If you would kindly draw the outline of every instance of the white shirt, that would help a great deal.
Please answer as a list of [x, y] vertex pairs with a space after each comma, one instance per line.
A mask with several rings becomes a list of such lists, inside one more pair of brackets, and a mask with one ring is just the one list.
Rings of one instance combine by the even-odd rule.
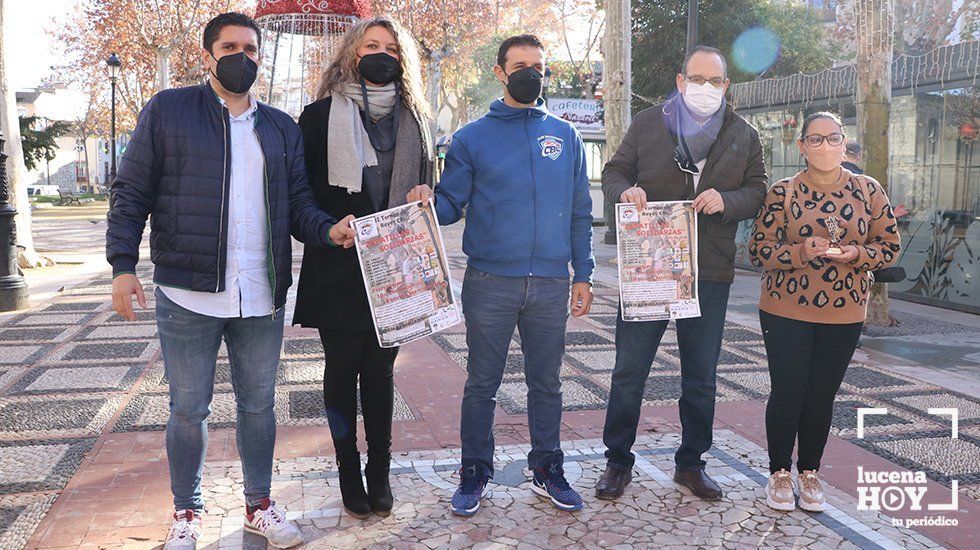
[[273, 311], [273, 298], [267, 263], [269, 245], [264, 156], [254, 126], [257, 103], [250, 95], [250, 106], [243, 114], [230, 118], [231, 153], [230, 194], [228, 205], [227, 263], [225, 273], [225, 290], [217, 293], [191, 291], [172, 287], [160, 287], [166, 296], [181, 307], [202, 315], [221, 318], [256, 317], [271, 315]]

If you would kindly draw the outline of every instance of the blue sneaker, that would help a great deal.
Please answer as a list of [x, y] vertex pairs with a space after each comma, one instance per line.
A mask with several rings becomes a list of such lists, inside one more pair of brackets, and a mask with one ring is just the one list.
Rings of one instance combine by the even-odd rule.
[[451, 503], [452, 513], [459, 516], [464, 516], [468, 517], [474, 515], [479, 509], [481, 499], [489, 494], [489, 476], [477, 474], [475, 465], [468, 468], [460, 470], [460, 483], [452, 498]]
[[569, 485], [564, 476], [564, 472], [561, 466], [553, 463], [548, 469], [540, 467], [533, 470], [532, 490], [541, 497], [548, 498], [555, 508], [566, 511], [574, 511], [581, 510], [583, 506], [583, 501], [580, 495]]

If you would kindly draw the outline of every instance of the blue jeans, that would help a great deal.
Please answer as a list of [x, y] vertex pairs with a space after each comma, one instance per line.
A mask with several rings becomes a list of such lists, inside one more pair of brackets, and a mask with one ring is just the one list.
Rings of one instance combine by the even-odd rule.
[[[711, 448], [716, 391], [716, 368], [719, 357], [730, 288], [730, 284], [706, 281], [698, 281], [701, 317], [675, 320], [681, 364], [681, 379], [682, 393], [679, 403], [679, 413], [682, 427], [682, 443], [675, 455], [675, 463], [678, 471], [700, 469], [706, 464], [700, 456]], [[610, 466], [626, 469], [632, 468], [635, 458], [630, 449], [635, 442], [646, 380], [669, 321], [625, 322], [619, 314], [616, 329], [616, 357], [603, 435], [603, 441], [607, 448], [605, 455]]]
[[207, 419], [211, 411], [217, 357], [222, 338], [227, 344], [232, 382], [237, 404], [237, 442], [243, 470], [245, 498], [248, 504], [257, 505], [270, 496], [273, 455], [276, 433], [276, 421], [274, 412], [276, 372], [278, 368], [283, 334], [282, 307], [273, 316], [225, 319], [196, 314], [172, 302], [159, 289], [155, 292], [157, 321], [170, 397], [170, 416], [167, 427], [166, 443], [175, 508], [202, 510], [204, 505], [201, 493], [201, 479], [208, 441]]
[[529, 468], [563, 463], [560, 441], [562, 398], [559, 374], [565, 347], [565, 329], [568, 316], [569, 282], [567, 278], [523, 277], [506, 277], [493, 275], [467, 267], [462, 288], [462, 299], [468, 349], [467, 376], [462, 402], [461, 423], [462, 467], [489, 476], [493, 475], [494, 438], [493, 433], [496, 394], [502, 381], [510, 343], [516, 327], [520, 333], [527, 387], [527, 412], [532, 448], [528, 456]]

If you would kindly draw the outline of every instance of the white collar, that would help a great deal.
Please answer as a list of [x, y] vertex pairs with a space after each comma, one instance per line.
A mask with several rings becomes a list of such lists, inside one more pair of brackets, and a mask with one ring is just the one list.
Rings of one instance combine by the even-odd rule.
[[[240, 115], [236, 116], [229, 115], [231, 121], [243, 121], [251, 119], [257, 110], [257, 103], [254, 97], [250, 94], [248, 95], [249, 101], [249, 108]], [[219, 96], [218, 99], [222, 106], [226, 106], [225, 100]]]

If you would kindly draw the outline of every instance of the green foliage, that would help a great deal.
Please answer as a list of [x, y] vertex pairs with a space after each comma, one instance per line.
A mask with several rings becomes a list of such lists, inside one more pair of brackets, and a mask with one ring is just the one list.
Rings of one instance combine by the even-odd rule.
[[56, 139], [72, 132], [71, 123], [64, 121], [53, 121], [41, 130], [36, 129], [40, 120], [39, 116], [19, 117], [20, 132], [21, 132], [25, 164], [28, 170], [35, 170], [42, 161], [49, 161], [55, 158], [58, 147]]
[[[821, 22], [801, 4], [768, 0], [701, 0], [699, 11], [699, 43], [721, 49], [729, 63], [729, 76], [734, 83], [804, 72], [818, 71], [830, 66], [833, 52]], [[685, 56], [687, 20], [687, 3], [674, 0], [636, 0], [633, 4], [633, 91], [640, 95], [660, 101], [675, 90], [675, 77]], [[732, 60], [732, 45], [741, 33], [753, 27], [763, 27], [773, 32], [779, 40], [780, 52], [776, 62], [762, 74], [754, 74], [740, 70]], [[641, 110], [651, 105], [637, 99], [633, 102], [635, 110]]]
[[[582, 64], [556, 60], [548, 60], [548, 67], [551, 71], [549, 87], [547, 92], [549, 97], [580, 98], [592, 98], [595, 92], [593, 88], [594, 78], [590, 68]], [[587, 73], [579, 73], [583, 70], [588, 71]]]

